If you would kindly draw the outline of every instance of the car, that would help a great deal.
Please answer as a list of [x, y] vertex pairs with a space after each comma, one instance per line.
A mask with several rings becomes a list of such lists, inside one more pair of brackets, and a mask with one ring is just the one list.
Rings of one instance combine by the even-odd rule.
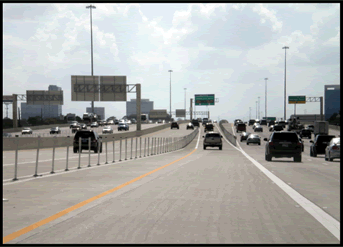
[[240, 132], [238, 131], [245, 132], [246, 130], [246, 125], [242, 122], [237, 122], [236, 127], [236, 133]]
[[12, 134], [10, 133], [3, 133], [3, 137], [12, 137]]
[[195, 128], [195, 126], [199, 127], [200, 125], [199, 124], [199, 120], [198, 119], [194, 119], [193, 118], [192, 123], [194, 126]]
[[118, 125], [119, 124], [119, 120], [115, 119], [114, 122], [115, 125]]
[[78, 124], [78, 121], [72, 121], [70, 125], [70, 129], [71, 129], [73, 125]]
[[314, 132], [314, 125], [308, 125], [307, 128], [312, 132]]
[[240, 139], [241, 143], [243, 140], [247, 140], [248, 136], [252, 133], [248, 132], [242, 132]]
[[333, 161], [333, 159], [337, 159], [338, 157], [340, 160], [340, 137], [336, 138], [333, 138], [327, 146], [325, 150], [325, 160], [328, 161]]
[[243, 122], [242, 121], [241, 119], [235, 119], [234, 122], [234, 126], [236, 126], [239, 122]]
[[81, 138], [81, 153], [83, 149], [88, 150], [89, 148], [89, 144], [88, 142], [90, 137], [91, 139], [91, 145], [90, 149], [95, 151], [93, 152], [97, 154], [98, 150], [102, 153], [102, 137], [99, 136], [95, 131], [91, 130], [79, 130], [81, 131], [77, 131], [74, 137], [73, 146], [73, 152], [75, 153], [79, 152], [80, 148], [79, 143], [79, 138]]
[[255, 121], [254, 119], [250, 119], [248, 125], [251, 126], [249, 125], [254, 125]]
[[272, 161], [273, 157], [278, 158], [289, 157], [287, 158], [293, 157], [294, 162], [301, 162], [302, 156], [301, 157], [302, 149], [302, 143], [299, 139], [297, 134], [292, 131], [275, 131], [270, 135], [269, 139], [265, 138], [263, 140], [267, 142], [265, 148], [265, 161]]
[[311, 139], [311, 131], [308, 129], [303, 129], [299, 131], [299, 134], [300, 138], [307, 137], [310, 139]]
[[268, 123], [268, 127], [272, 127], [271, 126], [275, 125], [275, 121], [274, 120], [270, 120]]
[[256, 126], [254, 129], [254, 132], [263, 132], [263, 127], [259, 125], [260, 126]]
[[262, 121], [261, 119], [260, 125], [267, 125], [267, 120], [263, 119]]
[[261, 120], [257, 119], [256, 118], [255, 123], [259, 123], [260, 125], [260, 121]]
[[59, 127], [54, 127], [50, 129], [50, 134], [61, 134], [61, 131]]
[[113, 134], [113, 129], [109, 126], [105, 126], [102, 131], [103, 134]]
[[272, 131], [282, 131], [284, 129], [282, 125], [274, 125]]
[[217, 123], [217, 120], [213, 120], [213, 123]]
[[207, 119], [203, 119], [202, 122], [202, 126], [206, 126], [206, 124], [210, 121]]
[[128, 125], [132, 124], [131, 120], [127, 120], [127, 124], [130, 124]]
[[187, 130], [190, 129], [194, 129], [194, 126], [191, 122], [187, 124], [186, 128]]
[[109, 124], [107, 125], [114, 125], [114, 120], [110, 120], [106, 122]]
[[312, 143], [310, 147], [310, 156], [315, 157], [317, 157], [318, 154], [325, 154], [325, 150], [327, 146], [334, 137], [335, 139], [335, 136], [333, 135], [323, 135], [319, 134], [315, 137], [314, 141], [311, 140], [308, 142]]
[[33, 133], [32, 129], [28, 127], [24, 127], [22, 131], [22, 135], [27, 134], [32, 134]]
[[255, 124], [251, 127], [254, 129], [258, 126], [260, 126], [260, 124], [256, 122], [257, 123], [253, 123]]
[[80, 125], [73, 125], [71, 129], [72, 131], [72, 133], [74, 133], [80, 130], [81, 129]]
[[261, 145], [261, 139], [258, 135], [254, 134], [250, 134], [247, 138], [247, 140], [246, 144], [249, 145], [251, 143], [258, 143], [256, 144]]
[[179, 127], [178, 123], [174, 121], [174, 122], [171, 123], [171, 129], [175, 128], [179, 129]]
[[136, 119], [131, 119], [132, 124], [136, 124], [137, 123]]
[[282, 125], [285, 129], [286, 125], [286, 122], [281, 120], [282, 121], [279, 121], [278, 125]]
[[203, 149], [206, 150], [206, 147], [219, 147], [219, 150], [222, 150], [222, 137], [219, 133], [215, 132], [208, 132], [204, 137], [203, 135], [204, 140], [203, 145]]
[[158, 123], [162, 123], [162, 120], [160, 119], [156, 122]]
[[129, 125], [126, 123], [119, 123], [118, 127], [118, 131], [124, 130], [127, 131], [129, 130]]
[[204, 132], [206, 132], [213, 131], [214, 127], [212, 123], [208, 123], [205, 125]]
[[270, 125], [272, 126], [269, 126], [269, 132], [272, 132], [274, 127], [274, 125]]
[[80, 128], [83, 129], [87, 130], [87, 125], [86, 124], [82, 124], [81, 123]]
[[[96, 123], [99, 125], [97, 126], [102, 126], [103, 124], [102, 120], [100, 120], [96, 121]], [[95, 122], [94, 122], [94, 123], [95, 123]]]
[[90, 127], [93, 128], [98, 128], [99, 127], [99, 123], [98, 122], [95, 122], [91, 123]]

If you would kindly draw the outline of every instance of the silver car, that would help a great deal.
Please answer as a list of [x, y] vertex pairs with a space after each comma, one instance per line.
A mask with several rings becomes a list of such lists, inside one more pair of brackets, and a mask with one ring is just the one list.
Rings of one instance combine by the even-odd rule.
[[31, 128], [27, 127], [25, 127], [24, 129], [23, 127], [22, 134], [22, 135], [25, 134], [32, 134], [33, 133]]
[[247, 139], [247, 145], [249, 145], [249, 143], [258, 143], [256, 144], [261, 145], [261, 139], [258, 135], [254, 134], [250, 134]]
[[333, 161], [333, 159], [335, 159], [339, 158], [340, 160], [340, 137], [336, 138], [333, 138], [327, 146], [325, 150], [325, 160], [328, 161]]
[[113, 134], [113, 129], [109, 126], [107, 126], [103, 128], [102, 133], [105, 134], [109, 134], [107, 133]]

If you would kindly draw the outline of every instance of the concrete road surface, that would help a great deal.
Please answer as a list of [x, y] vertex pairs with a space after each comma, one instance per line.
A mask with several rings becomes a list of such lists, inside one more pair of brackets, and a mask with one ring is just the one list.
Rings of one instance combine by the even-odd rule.
[[[170, 153], [94, 168], [82, 169], [76, 172], [11, 184], [3, 187], [4, 197], [10, 200], [3, 203], [3, 243], [61, 243], [65, 244], [102, 243], [116, 244], [123, 243], [210, 243], [245, 244], [250, 243], [271, 244], [286, 243], [290, 244], [339, 243], [339, 222], [309, 201], [286, 184], [290, 175], [286, 169], [284, 177], [278, 180], [278, 174], [271, 175], [253, 158], [224, 141], [222, 151], [215, 148], [202, 149], [203, 127], [201, 133], [184, 149]], [[336, 183], [321, 184], [322, 180], [316, 184], [321, 193], [331, 189], [336, 190]], [[311, 178], [298, 176], [298, 183], [307, 184]], [[339, 198], [334, 201], [339, 205]]]

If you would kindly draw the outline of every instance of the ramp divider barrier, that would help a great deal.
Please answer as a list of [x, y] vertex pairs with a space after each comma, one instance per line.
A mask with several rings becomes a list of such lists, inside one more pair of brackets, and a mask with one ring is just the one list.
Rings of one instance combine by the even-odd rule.
[[221, 132], [222, 130], [225, 136], [230, 142], [231, 143], [235, 146], [237, 146], [236, 141], [236, 136], [235, 136], [232, 134], [227, 130], [226, 129], [223, 125], [223, 123], [228, 123], [228, 121], [226, 120], [222, 120], [219, 122], [219, 126], [221, 130]]
[[91, 137], [89, 137], [88, 140], [88, 153], [89, 151], [88, 160], [88, 167], [91, 167], [90, 160], [91, 154], [90, 156], [91, 150]]

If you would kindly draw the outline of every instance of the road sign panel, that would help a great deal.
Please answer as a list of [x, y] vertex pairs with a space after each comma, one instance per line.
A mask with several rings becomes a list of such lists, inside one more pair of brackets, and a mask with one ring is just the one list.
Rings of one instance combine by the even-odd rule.
[[289, 104], [305, 104], [306, 102], [306, 96], [289, 96]]
[[176, 117], [185, 117], [186, 115], [186, 111], [183, 109], [176, 109]]
[[215, 105], [215, 95], [213, 94], [196, 94], [195, 97], [195, 105]]
[[151, 110], [149, 113], [149, 119], [163, 119], [167, 117], [167, 110], [166, 110], [160, 109], [162, 110]]

